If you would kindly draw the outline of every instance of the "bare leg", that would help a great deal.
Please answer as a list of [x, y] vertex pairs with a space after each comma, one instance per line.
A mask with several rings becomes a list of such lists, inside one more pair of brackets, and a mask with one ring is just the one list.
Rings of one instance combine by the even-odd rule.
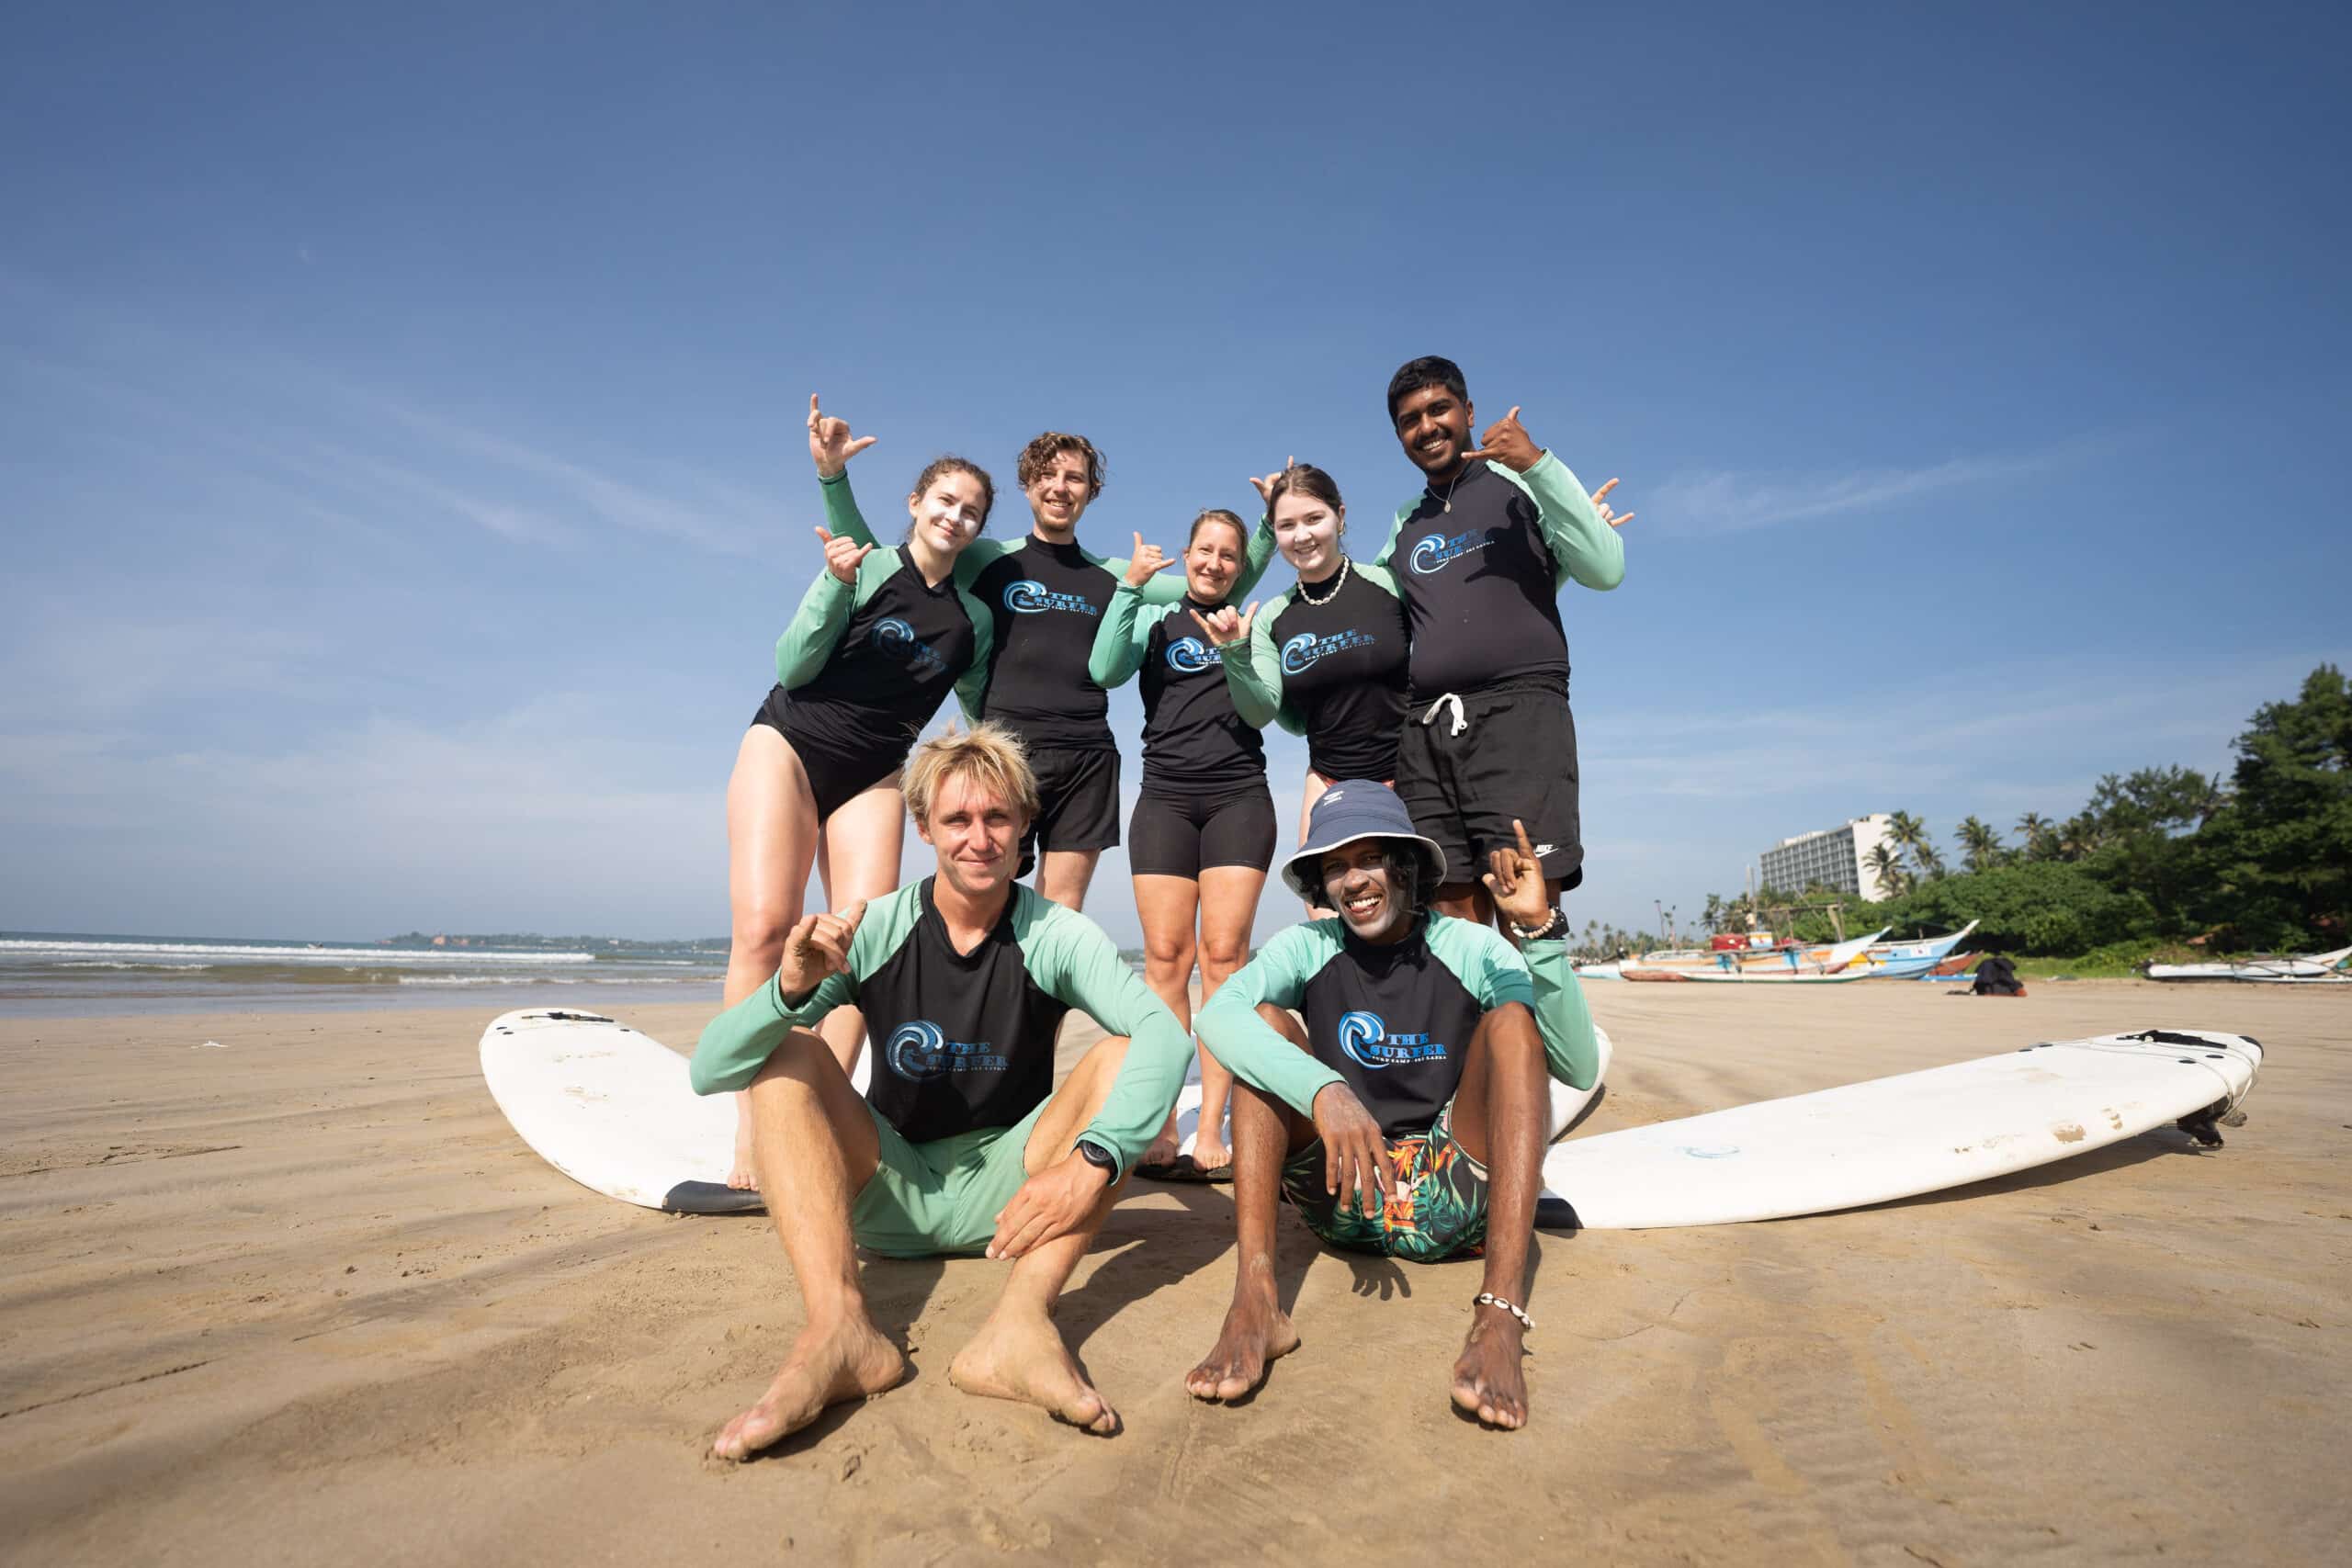
[[1101, 851], [1047, 851], [1040, 858], [1040, 867], [1036, 880], [1037, 891], [1044, 897], [1074, 911], [1081, 910]]
[[[1064, 1286], [1096, 1236], [1125, 1182], [1108, 1188], [1086, 1220], [1076, 1229], [1017, 1258], [998, 1304], [974, 1338], [951, 1362], [949, 1381], [964, 1393], [1036, 1404], [1065, 1422], [1096, 1435], [1114, 1436], [1121, 1427], [1119, 1416], [1088, 1380], [1051, 1321]], [[1111, 1036], [1091, 1047], [1049, 1101], [1024, 1150], [1024, 1168], [1032, 1176], [1069, 1156], [1078, 1135], [1101, 1110], [1125, 1055], [1128, 1040]]]
[[[1326, 778], [1310, 768], [1305, 773], [1299, 822], [1299, 845], [1307, 843], [1313, 808], [1316, 803], [1335, 781]], [[1336, 912], [1317, 900], [1310, 899], [1307, 903], [1306, 916], [1310, 919], [1333, 919]]]
[[[1192, 878], [1155, 874], [1137, 874], [1132, 877], [1137, 911], [1145, 943], [1147, 985], [1169, 1008], [1182, 1027], [1191, 1028], [1190, 982], [1196, 956], [1195, 928], [1201, 886]], [[1179, 1143], [1173, 1113], [1141, 1158], [1140, 1164], [1157, 1166], [1174, 1162]]]
[[[1488, 1172], [1488, 1222], [1482, 1290], [1524, 1306], [1535, 1200], [1538, 1195], [1548, 1106], [1545, 1059], [1539, 1027], [1527, 1007], [1511, 1002], [1487, 1014], [1476, 1031], [1453, 1104], [1453, 1128], [1464, 1151]], [[1452, 1373], [1452, 1397], [1456, 1405], [1491, 1426], [1516, 1429], [1527, 1420], [1527, 1398], [1522, 1368], [1522, 1328], [1516, 1318], [1496, 1307], [1476, 1307], [1474, 1322]]]
[[[881, 897], [898, 887], [906, 812], [897, 773], [843, 803], [824, 824], [822, 870], [828, 909], [839, 911], [856, 902]], [[854, 1069], [865, 1037], [865, 1021], [860, 1010], [842, 1007], [827, 1016], [818, 1028], [846, 1074]]]
[[[1204, 867], [1200, 879], [1199, 955], [1204, 1006], [1222, 984], [1247, 962], [1254, 917], [1266, 878], [1264, 871], [1246, 866]], [[1201, 1168], [1215, 1170], [1227, 1166], [1231, 1157], [1222, 1134], [1234, 1077], [1203, 1046], [1199, 1051], [1203, 1097], [1193, 1157]]]
[[[766, 725], [752, 725], [743, 736], [727, 793], [731, 925], [730, 955], [721, 1001], [729, 1008], [773, 977], [780, 961], [784, 936], [799, 918], [819, 833], [814, 797], [803, 766], [782, 734]], [[758, 1185], [753, 1145], [754, 1118], [749, 1093], [735, 1095], [738, 1116], [733, 1161], [728, 1185], [744, 1190]]]
[[762, 1188], [803, 1298], [807, 1322], [762, 1400], [727, 1424], [712, 1447], [716, 1457], [741, 1460], [808, 1424], [830, 1404], [879, 1393], [899, 1382], [906, 1371], [905, 1357], [872, 1325], [858, 1280], [849, 1214], [854, 1197], [877, 1168], [878, 1143], [870, 1115], [821, 1038], [807, 1031], [793, 1031], [763, 1068], [749, 1092], [755, 1117]]
[[[1285, 1104], [1238, 1082], [1233, 1087], [1233, 1192], [1238, 1225], [1237, 1278], [1233, 1299], [1215, 1346], [1186, 1378], [1187, 1392], [1203, 1400], [1233, 1400], [1249, 1393], [1263, 1381], [1268, 1361], [1297, 1348], [1299, 1336], [1280, 1305], [1274, 1270], [1281, 1168], [1290, 1153], [1312, 1141], [1315, 1134]], [[1306, 1044], [1295, 1021], [1285, 1010], [1261, 1004], [1259, 1013], [1303, 1050]]]

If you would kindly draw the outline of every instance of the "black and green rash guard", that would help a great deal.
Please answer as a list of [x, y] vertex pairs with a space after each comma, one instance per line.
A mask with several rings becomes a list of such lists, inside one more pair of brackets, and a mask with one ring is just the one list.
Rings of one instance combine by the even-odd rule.
[[1600, 516], [1574, 474], [1548, 451], [1523, 475], [1487, 459], [1473, 463], [1452, 486], [1429, 488], [1399, 511], [1389, 540], [1374, 561], [1393, 570], [1411, 626], [1409, 701], [1425, 704], [1445, 694], [1467, 694], [1510, 682], [1535, 681], [1566, 688], [1570, 662], [1555, 595], [1570, 580], [1601, 591], [1616, 587], [1624, 575], [1622, 540]]
[[[1600, 1064], [1593, 1024], [1563, 942], [1551, 941], [1520, 951], [1489, 926], [1427, 914], [1414, 933], [1393, 944], [1363, 943], [1337, 918], [1304, 923], [1280, 932], [1218, 990], [1194, 1021], [1200, 1042], [1240, 1079], [1311, 1118], [1315, 1095], [1333, 1082], [1345, 1082], [1392, 1140], [1426, 1130], [1456, 1092], [1472, 1035], [1485, 1013], [1514, 1000], [1532, 1008], [1543, 1036], [1550, 1077], [1577, 1088], [1591, 1088]], [[1313, 1053], [1302, 1052], [1254, 1011], [1262, 1001], [1298, 1011], [1304, 1017]]]
[[1238, 714], [1224, 674], [1222, 654], [1193, 617], [1214, 609], [1186, 595], [1164, 614], [1145, 612], [1139, 592], [1123, 581], [1115, 592], [1093, 646], [1089, 668], [1093, 680], [1105, 688], [1115, 687], [1141, 671], [1141, 694], [1145, 711], [1143, 786], [1155, 794], [1230, 794], [1264, 785], [1264, 750], [1260, 729]]
[[1083, 1132], [1116, 1154], [1123, 1172], [1149, 1144], [1174, 1105], [1191, 1052], [1187, 1035], [1092, 921], [1016, 884], [995, 927], [968, 953], [957, 952], [933, 899], [933, 876], [869, 902], [849, 946], [849, 973], [831, 975], [803, 997], [786, 998], [775, 978], [707, 1026], [692, 1059], [689, 1077], [697, 1094], [744, 1089], [790, 1030], [812, 1028], [836, 1007], [854, 1004], [863, 1010], [876, 1054], [868, 1096], [872, 1108], [911, 1143], [928, 1143], [971, 1131], [1014, 1126], [1052, 1091], [1057, 1030], [1073, 1006], [1131, 1043], [1104, 1107]]
[[1392, 574], [1385, 568], [1350, 562], [1347, 578], [1317, 604], [1295, 585], [1263, 607], [1252, 622], [1246, 658], [1229, 650], [1224, 667], [1238, 714], [1261, 728], [1271, 720], [1308, 739], [1310, 770], [1327, 779], [1395, 779], [1400, 726], [1405, 713], [1408, 631], [1407, 615]]
[[899, 548], [873, 549], [859, 564], [854, 587], [820, 569], [776, 649], [776, 680], [787, 692], [786, 719], [805, 739], [843, 755], [864, 754], [881, 745], [910, 743], [946, 696], [986, 657], [989, 629], [980, 607], [949, 578], [933, 587]]
[[[1102, 616], [1129, 564], [1125, 558], [1102, 558], [1075, 544], [1053, 543], [1031, 535], [1011, 542], [976, 538], [957, 559], [956, 581], [986, 611], [992, 634], [988, 655], [958, 691], [968, 714], [1008, 726], [1033, 748], [1115, 750], [1107, 717], [1107, 693], [1088, 672], [1090, 652]], [[831, 530], [865, 544], [875, 537], [857, 506], [845, 472], [820, 482]], [[1243, 593], [1261, 578], [1274, 550], [1271, 525], [1262, 523], [1248, 545], [1235, 593]], [[1183, 592], [1183, 579], [1170, 571], [1148, 579], [1142, 592], [1148, 604], [1173, 604]]]

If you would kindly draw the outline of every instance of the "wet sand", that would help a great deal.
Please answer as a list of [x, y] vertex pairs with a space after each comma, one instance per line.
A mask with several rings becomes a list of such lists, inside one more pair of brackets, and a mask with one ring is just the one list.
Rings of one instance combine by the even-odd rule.
[[[1180, 1564], [1267, 1561], [1995, 1562], [2154, 1558], [2290, 1563], [2338, 1559], [2352, 1522], [2342, 1463], [2352, 1431], [2352, 991], [2040, 983], [2023, 1002], [1949, 998], [1939, 987], [1889, 983], [1799, 992], [1595, 984], [1588, 990], [1618, 1050], [1609, 1094], [1578, 1135], [2072, 1036], [2157, 1024], [2244, 1031], [2270, 1049], [2246, 1125], [2209, 1154], [2169, 1130], [2011, 1179], [1870, 1211], [1768, 1224], [1540, 1238], [1528, 1431], [1495, 1435], [1456, 1418], [1445, 1396], [1478, 1266], [1402, 1267], [1322, 1252], [1285, 1216], [1283, 1284], [1306, 1343], [1239, 1408], [1197, 1405], [1180, 1382], [1211, 1343], [1231, 1283], [1230, 1204], [1222, 1188], [1143, 1189], [1121, 1205], [1066, 1297], [1060, 1321], [1128, 1429], [1105, 1441], [948, 1387], [945, 1363], [987, 1312], [1004, 1267], [981, 1260], [866, 1265], [877, 1321], [913, 1349], [914, 1379], [739, 1468], [704, 1457], [711, 1434], [763, 1390], [799, 1319], [781, 1251], [764, 1220], [672, 1219], [595, 1196], [549, 1168], [509, 1133], [476, 1070], [482, 1011], [0, 1021], [0, 1507], [13, 1562], [360, 1563], [1104, 1561]], [[657, 1038], [688, 1044], [708, 1009], [660, 1005], [625, 1014]]]

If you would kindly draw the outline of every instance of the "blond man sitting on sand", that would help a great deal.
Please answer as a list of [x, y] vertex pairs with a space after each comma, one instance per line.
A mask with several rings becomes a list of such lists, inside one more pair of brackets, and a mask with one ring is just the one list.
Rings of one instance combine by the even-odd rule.
[[1430, 908], [1449, 870], [1440, 846], [1419, 833], [1395, 793], [1377, 782], [1334, 783], [1313, 805], [1306, 844], [1284, 863], [1283, 877], [1304, 900], [1339, 912], [1282, 931], [1221, 988], [1195, 1021], [1201, 1042], [1235, 1074], [1231, 1137], [1238, 1244], [1235, 1294], [1217, 1342], [1185, 1381], [1196, 1398], [1230, 1401], [1250, 1393], [1300, 1339], [1277, 1298], [1274, 1255], [1278, 1196], [1287, 1196], [1313, 1234], [1331, 1246], [1423, 1262], [1485, 1253], [1484, 1276], [1465, 1344], [1450, 1374], [1454, 1405], [1489, 1426], [1516, 1429], [1527, 1417], [1521, 1337], [1533, 1326], [1523, 1305], [1548, 1105], [1547, 1076], [1588, 1089], [1599, 1077], [1598, 1040], [1563, 942], [1566, 928], [1523, 825], [1514, 820], [1515, 846], [1491, 852], [1484, 884], [1512, 935]]
[[[827, 1405], [885, 1392], [905, 1376], [907, 1359], [869, 1318], [852, 1246], [896, 1258], [978, 1253], [1013, 1264], [997, 1309], [949, 1367], [950, 1382], [967, 1393], [1031, 1403], [1091, 1433], [1114, 1434], [1120, 1418], [1086, 1379], [1050, 1319], [1055, 1301], [1108, 1214], [1125, 1174], [1167, 1118], [1184, 1076], [1190, 1040], [1091, 920], [1013, 883], [1018, 845], [1037, 807], [1037, 786], [1017, 739], [993, 724], [920, 744], [907, 761], [902, 788], [920, 836], [937, 852], [937, 874], [880, 898], [797, 922], [775, 978], [707, 1026], [691, 1063], [694, 1087], [705, 1095], [750, 1089], [760, 1183], [806, 1304], [807, 1323], [765, 1395], [719, 1433], [713, 1453], [740, 1460], [813, 1421]], [[861, 1008], [876, 1045], [871, 1089], [863, 1099], [813, 1027], [837, 1006]], [[1057, 1090], [1053, 1085], [1056, 1032], [1073, 1006], [1107, 1030]]]

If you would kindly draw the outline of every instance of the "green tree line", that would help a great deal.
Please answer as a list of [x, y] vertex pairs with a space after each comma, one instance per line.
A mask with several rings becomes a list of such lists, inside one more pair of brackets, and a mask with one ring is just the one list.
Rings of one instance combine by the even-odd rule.
[[1887, 840], [1866, 858], [1889, 897], [1872, 904], [1817, 888], [1708, 899], [1709, 929], [1738, 929], [1755, 916], [1804, 942], [1832, 940], [1830, 912], [1801, 906], [1841, 898], [1847, 932], [1952, 929], [1973, 919], [1981, 922], [1973, 946], [2030, 955], [2077, 955], [2123, 944], [2189, 943], [2218, 953], [2341, 946], [2352, 909], [2352, 682], [2332, 664], [2308, 675], [2296, 698], [2262, 705], [2234, 743], [2235, 762], [2227, 781], [2174, 765], [2102, 776], [2081, 809], [2061, 819], [2026, 811], [2006, 831], [1973, 814], [1958, 825], [1951, 861], [1937, 848], [1927, 822], [1906, 811], [1891, 812]]

